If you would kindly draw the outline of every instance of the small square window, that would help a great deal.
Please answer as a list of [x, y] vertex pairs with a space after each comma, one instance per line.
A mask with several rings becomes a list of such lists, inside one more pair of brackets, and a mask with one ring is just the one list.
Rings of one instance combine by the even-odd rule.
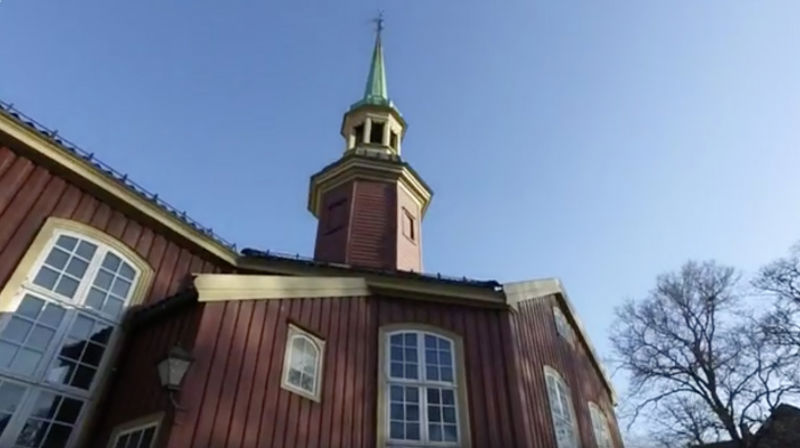
[[322, 362], [324, 351], [324, 341], [312, 334], [294, 325], [289, 323], [284, 361], [281, 387], [317, 402], [321, 401]]
[[403, 208], [401, 217], [402, 221], [402, 231], [404, 236], [413, 241], [415, 241], [416, 237], [415, 224], [415, 220], [413, 216], [407, 209]]
[[376, 144], [383, 144], [383, 136], [385, 123], [381, 122], [373, 121], [371, 125], [370, 138], [370, 142]]

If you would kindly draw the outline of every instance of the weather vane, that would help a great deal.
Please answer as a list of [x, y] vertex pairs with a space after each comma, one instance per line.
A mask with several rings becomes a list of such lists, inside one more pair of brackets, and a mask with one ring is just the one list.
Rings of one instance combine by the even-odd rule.
[[383, 11], [379, 11], [377, 17], [373, 19], [373, 21], [376, 25], [376, 30], [378, 34], [382, 34], [381, 33], [384, 28], [384, 22]]

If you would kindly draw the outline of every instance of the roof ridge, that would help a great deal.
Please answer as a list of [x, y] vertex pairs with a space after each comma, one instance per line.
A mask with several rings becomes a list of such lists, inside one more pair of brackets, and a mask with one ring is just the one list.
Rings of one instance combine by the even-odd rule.
[[79, 157], [109, 177], [117, 181], [128, 189], [149, 201], [177, 218], [185, 224], [200, 232], [233, 251], [237, 250], [236, 244], [229, 241], [218, 234], [210, 227], [205, 227], [198, 221], [188, 216], [187, 212], [176, 207], [129, 178], [127, 174], [120, 172], [96, 157], [94, 153], [88, 151], [71, 141], [59, 135], [58, 130], [52, 130], [16, 108], [13, 103], [9, 103], [0, 99], [0, 113], [37, 132], [62, 149]]

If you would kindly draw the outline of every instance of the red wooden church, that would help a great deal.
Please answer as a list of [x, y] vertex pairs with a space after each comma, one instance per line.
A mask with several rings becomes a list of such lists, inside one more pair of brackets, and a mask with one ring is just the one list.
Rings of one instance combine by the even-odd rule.
[[406, 122], [388, 96], [379, 32], [364, 97], [345, 112], [341, 130], [345, 145], [342, 157], [311, 176], [308, 208], [319, 220], [314, 259], [301, 259], [234, 247], [79, 148], [3, 103], [0, 113], [0, 447], [362, 447], [465, 447], [618, 448], [622, 446], [614, 414], [614, 391], [558, 279], [545, 279], [503, 284], [422, 274], [422, 221], [432, 196], [431, 189], [401, 155]]

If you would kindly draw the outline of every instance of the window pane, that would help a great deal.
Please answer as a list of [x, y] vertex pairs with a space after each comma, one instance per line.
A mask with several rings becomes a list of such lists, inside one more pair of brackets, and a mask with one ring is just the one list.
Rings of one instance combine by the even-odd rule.
[[45, 443], [41, 446], [44, 448], [54, 447], [65, 447], [71, 433], [71, 426], [59, 424], [52, 424], [48, 433], [45, 439]]
[[16, 352], [17, 352], [18, 346], [5, 342], [0, 341], [0, 367], [4, 368], [8, 368], [10, 366]]
[[33, 325], [27, 320], [14, 316], [8, 322], [2, 333], [2, 338], [8, 341], [19, 343], [23, 343], [27, 337], [29, 332], [32, 328]]
[[39, 352], [26, 349], [20, 349], [11, 364], [11, 370], [24, 375], [32, 375], [39, 362], [43, 355]]
[[52, 289], [56, 282], [59, 276], [58, 272], [52, 270], [46, 267], [42, 267], [42, 268], [34, 279], [34, 283], [47, 289]]
[[150, 448], [154, 434], [155, 434], [155, 429], [154, 427], [150, 427], [145, 430], [140, 443], [140, 447], [143, 448]]
[[82, 241], [79, 246], [76, 252], [77, 254], [87, 260], [89, 260], [93, 257], [96, 250], [97, 246], [91, 243], [85, 242], [87, 241]]
[[95, 285], [105, 290], [107, 290], [110, 288], [114, 275], [105, 270], [101, 269], [98, 273], [94, 282], [94, 286]]
[[67, 266], [66, 272], [73, 276], [78, 278], [82, 278], [88, 266], [87, 262], [76, 257], [71, 260]]
[[38, 317], [39, 313], [44, 305], [44, 301], [35, 297], [28, 295], [26, 295], [21, 302], [15, 313], [24, 316], [28, 317], [35, 320]]
[[48, 303], [39, 319], [40, 322], [53, 328], [56, 328], [60, 325], [66, 311], [62, 307], [52, 303]]
[[57, 285], [54, 291], [65, 296], [71, 298], [73, 297], [77, 289], [79, 283], [71, 277], [62, 276]]
[[33, 348], [38, 350], [43, 351], [48, 347], [56, 331], [45, 327], [40, 326], [36, 326], [33, 330], [29, 337], [27, 345]]
[[118, 437], [117, 442], [115, 446], [115, 448], [126, 448], [129, 437], [130, 436], [126, 434]]
[[109, 252], [106, 256], [103, 261], [102, 266], [115, 273], [119, 266], [121, 259], [113, 253]]
[[22, 398], [25, 391], [23, 386], [7, 382], [0, 382], [0, 414], [4, 413], [13, 414]]
[[120, 267], [119, 273], [122, 277], [131, 281], [132, 281], [135, 275], [135, 271], [134, 270], [129, 264], [125, 263], [123, 263], [121, 269]]
[[61, 247], [71, 252], [75, 247], [78, 240], [76, 238], [64, 235], [62, 235], [57, 239], [56, 245]]

